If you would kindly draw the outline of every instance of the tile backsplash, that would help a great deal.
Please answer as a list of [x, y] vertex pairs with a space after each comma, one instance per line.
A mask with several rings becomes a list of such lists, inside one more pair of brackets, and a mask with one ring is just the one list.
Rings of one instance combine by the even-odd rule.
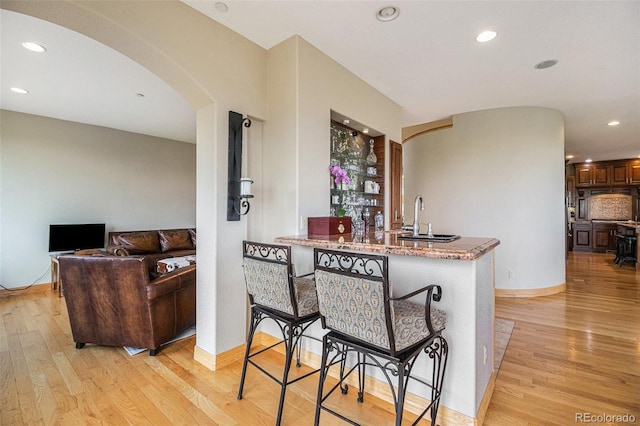
[[594, 220], [628, 220], [632, 219], [632, 196], [621, 194], [601, 194], [599, 195], [591, 196], [588, 203], [589, 219]]

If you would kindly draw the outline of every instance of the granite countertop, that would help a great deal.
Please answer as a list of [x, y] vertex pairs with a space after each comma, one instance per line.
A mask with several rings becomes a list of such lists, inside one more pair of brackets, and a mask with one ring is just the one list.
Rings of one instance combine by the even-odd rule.
[[405, 240], [398, 239], [399, 231], [376, 232], [372, 231], [363, 237], [356, 237], [349, 234], [341, 236], [336, 235], [321, 237], [310, 237], [306, 235], [279, 237], [275, 239], [276, 243], [342, 250], [349, 250], [376, 253], [424, 257], [440, 259], [463, 260], [475, 260], [492, 250], [501, 243], [498, 239], [490, 238], [462, 237], [449, 243]]
[[621, 225], [627, 227], [638, 229], [640, 229], [640, 222], [637, 222], [629, 220], [630, 221], [621, 221], [615, 222], [619, 225]]

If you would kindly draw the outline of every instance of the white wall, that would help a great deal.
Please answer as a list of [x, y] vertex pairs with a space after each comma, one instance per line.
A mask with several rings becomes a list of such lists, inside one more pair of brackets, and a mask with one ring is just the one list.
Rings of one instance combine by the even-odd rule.
[[533, 107], [514, 107], [474, 112], [453, 116], [453, 127], [416, 136], [404, 143], [405, 219], [409, 224], [413, 222], [413, 200], [418, 193], [424, 197], [426, 210], [419, 215], [421, 223], [432, 222], [434, 233], [449, 233], [472, 237], [496, 237], [502, 242], [496, 249], [496, 289], [536, 289], [556, 286], [565, 283], [564, 164], [564, 117], [559, 111]]
[[6, 288], [50, 281], [50, 274], [43, 275], [51, 265], [48, 250], [49, 225], [69, 223], [106, 223], [107, 231], [191, 227], [195, 227], [195, 145], [191, 144], [100, 127], [2, 110], [1, 114], [0, 165], [0, 195], [2, 206], [0, 221], [0, 281]]
[[269, 147], [265, 152], [263, 168], [271, 186], [264, 189], [271, 221], [266, 236], [272, 238], [285, 235], [306, 234], [307, 216], [329, 216], [329, 197], [330, 115], [332, 110], [336, 111], [385, 134], [387, 153], [389, 139], [400, 140], [402, 108], [303, 39], [296, 36], [271, 49], [268, 54], [268, 120], [266, 124]]
[[264, 124], [265, 137], [262, 161], [262, 167], [264, 180], [262, 191], [266, 227], [264, 235], [265, 241], [271, 241], [277, 236], [295, 234], [297, 221], [297, 199], [298, 185], [297, 180], [298, 102], [297, 47], [295, 38], [291, 38], [270, 49], [267, 54], [267, 89], [268, 119]]
[[[299, 154], [300, 210], [299, 214], [303, 219], [302, 224], [306, 232], [306, 217], [311, 216], [329, 216], [329, 200], [330, 194], [328, 169], [330, 154], [330, 110], [338, 112], [385, 135], [385, 170], [389, 170], [389, 140], [400, 140], [401, 130], [401, 107], [303, 39], [299, 39], [300, 71], [299, 85], [300, 89]], [[388, 217], [390, 193], [385, 194], [385, 217]], [[389, 176], [387, 172], [385, 187], [389, 188]]]

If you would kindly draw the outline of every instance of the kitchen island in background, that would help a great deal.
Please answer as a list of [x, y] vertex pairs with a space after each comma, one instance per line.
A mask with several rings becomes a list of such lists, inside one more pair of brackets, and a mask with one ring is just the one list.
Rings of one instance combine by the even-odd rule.
[[[275, 238], [277, 243], [292, 245], [293, 260], [299, 273], [313, 270], [313, 248], [327, 248], [335, 250], [356, 251], [388, 255], [390, 280], [394, 297], [401, 296], [429, 284], [439, 284], [442, 288], [442, 300], [434, 305], [447, 312], [447, 326], [443, 333], [449, 344], [449, 357], [445, 375], [438, 423], [461, 425], [481, 424], [493, 391], [494, 383], [494, 250], [500, 243], [496, 238], [480, 238], [462, 237], [449, 243], [404, 240], [398, 239], [399, 232], [371, 232], [361, 238], [350, 235], [319, 237], [293, 236]], [[416, 412], [429, 396], [409, 386], [409, 391], [415, 395], [408, 395], [406, 409]], [[420, 359], [412, 371], [430, 381], [430, 365], [428, 360]], [[386, 383], [375, 386], [367, 386], [367, 390], [385, 399]], [[321, 353], [321, 347], [314, 342], [304, 349], [316, 354]], [[320, 335], [325, 334], [320, 327], [311, 331]], [[374, 372], [368, 369], [367, 373], [380, 379]]]

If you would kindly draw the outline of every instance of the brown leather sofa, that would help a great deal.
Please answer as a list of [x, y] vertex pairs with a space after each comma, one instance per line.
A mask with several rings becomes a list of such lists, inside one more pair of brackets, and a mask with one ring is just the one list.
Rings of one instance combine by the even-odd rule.
[[124, 231], [108, 232], [107, 252], [113, 255], [119, 256], [144, 255], [146, 264], [149, 272], [152, 277], [156, 276], [157, 261], [166, 258], [192, 255], [196, 255], [196, 230], [192, 228], [187, 228], [183, 229], [154, 230], [142, 231]]
[[179, 269], [150, 281], [144, 256], [87, 256], [65, 255], [59, 258], [60, 270], [73, 338], [78, 349], [89, 343], [110, 346], [129, 346], [150, 349], [150, 355], [154, 356], [162, 345], [195, 324], [196, 282], [196, 265]]

